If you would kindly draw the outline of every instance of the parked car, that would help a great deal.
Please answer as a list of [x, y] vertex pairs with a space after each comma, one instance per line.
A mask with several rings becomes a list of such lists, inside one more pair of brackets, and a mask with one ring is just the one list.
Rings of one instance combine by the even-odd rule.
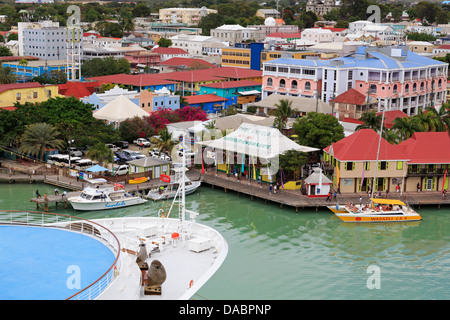
[[68, 149], [70, 156], [82, 157], [81, 156], [83, 155], [81, 150], [78, 150], [80, 149], [73, 147], [72, 147], [68, 148]]
[[161, 154], [159, 158], [162, 160], [171, 161], [171, 160], [170, 156], [169, 156], [165, 154]]
[[126, 149], [127, 150], [123, 150], [120, 152], [116, 152], [115, 155], [122, 159], [120, 160], [126, 161], [130, 161], [142, 158], [145, 158], [145, 155], [137, 151]]
[[125, 164], [124, 164], [112, 169], [112, 171], [111, 175], [113, 176], [124, 175], [129, 173], [129, 166]]
[[118, 160], [114, 162], [125, 162], [134, 160], [136, 159], [129, 154], [130, 153], [125, 152], [123, 152], [127, 150], [116, 152], [114, 153]]
[[129, 143], [126, 141], [116, 141], [118, 142], [114, 142], [113, 144], [122, 149], [125, 149], [129, 147]]
[[135, 140], [132, 142], [138, 146], [146, 147], [150, 147], [151, 145], [151, 143], [147, 140], [144, 138], [139, 138]]
[[114, 152], [120, 151], [120, 148], [113, 144], [109, 143], [107, 143], [106, 146]]

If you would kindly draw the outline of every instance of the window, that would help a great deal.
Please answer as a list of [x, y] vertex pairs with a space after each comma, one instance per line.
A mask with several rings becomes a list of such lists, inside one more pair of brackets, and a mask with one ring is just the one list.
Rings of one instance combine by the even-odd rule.
[[347, 162], [345, 163], [344, 164], [344, 170], [348, 171], [352, 171], [355, 170], [355, 162]]
[[286, 84], [284, 79], [281, 79], [279, 83], [280, 88], [285, 88], [285, 84]]
[[273, 85], [273, 80], [270, 78], [268, 78], [267, 81], [267, 86], [272, 87]]
[[353, 72], [354, 71], [350, 70], [348, 72], [348, 80], [352, 80], [353, 76]]
[[297, 81], [295, 80], [293, 80], [291, 84], [292, 89], [297, 89]]
[[397, 170], [402, 170], [403, 168], [403, 161], [397, 161]]
[[311, 89], [311, 85], [309, 81], [308, 80], [305, 84], [305, 89], [303, 90], [307, 91], [310, 91]]
[[17, 93], [16, 96], [16, 100], [21, 100], [21, 93]]
[[387, 161], [380, 161], [378, 164], [378, 169], [381, 170], [388, 170], [388, 168], [389, 166]]
[[33, 92], [33, 97], [34, 99], [38, 98], [38, 92]]
[[364, 167], [365, 171], [366, 171], [370, 170], [370, 162], [364, 162]]
[[278, 72], [284, 73], [288, 73], [289, 71], [290, 70], [286, 67], [278, 67]]
[[273, 66], [265, 66], [265, 71], [276, 72], [277, 68]]
[[313, 69], [303, 69], [303, 74], [306, 75], [315, 75], [315, 70]]

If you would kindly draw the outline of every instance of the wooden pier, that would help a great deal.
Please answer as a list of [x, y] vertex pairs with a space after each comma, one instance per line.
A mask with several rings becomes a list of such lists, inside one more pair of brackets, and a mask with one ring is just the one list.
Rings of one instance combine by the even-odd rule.
[[68, 203], [67, 199], [71, 197], [74, 197], [79, 195], [82, 193], [79, 191], [76, 192], [69, 192], [64, 196], [63, 194], [53, 195], [48, 195], [44, 194], [44, 195], [39, 197], [31, 198], [30, 201], [36, 203], [37, 211], [41, 208], [46, 212], [48, 212], [49, 204], [51, 203], [55, 203], [57, 209], [58, 205], [62, 205], [63, 209], [68, 207]]
[[[250, 183], [248, 179], [237, 180], [234, 176], [227, 177], [225, 173], [214, 174], [216, 173], [201, 174], [201, 180], [203, 184], [210, 185], [213, 189], [218, 187], [222, 189], [226, 192], [230, 191], [249, 196], [251, 200], [261, 200], [265, 203], [271, 202], [279, 205], [281, 209], [283, 206], [293, 207], [297, 213], [299, 209], [311, 208], [317, 211], [321, 208], [327, 209], [327, 206], [333, 206], [337, 204], [354, 203], [359, 203], [360, 196], [364, 204], [369, 203], [369, 195], [366, 193], [342, 194], [337, 194], [336, 198], [333, 197], [329, 202], [326, 197], [309, 197], [301, 193], [300, 190], [288, 190], [280, 189], [275, 192], [269, 193], [269, 184], [252, 181]], [[443, 199], [441, 193], [437, 192], [411, 192], [400, 194], [395, 193], [388, 193], [388, 198], [397, 199], [419, 208], [424, 205], [433, 205], [438, 206], [450, 204], [450, 197]], [[383, 192], [381, 197], [386, 198], [385, 192]]]

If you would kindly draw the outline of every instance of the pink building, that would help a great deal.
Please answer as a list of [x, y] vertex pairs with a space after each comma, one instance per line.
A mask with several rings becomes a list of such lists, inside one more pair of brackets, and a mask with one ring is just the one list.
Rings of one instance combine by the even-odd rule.
[[319, 96], [323, 101], [327, 102], [353, 88], [364, 95], [376, 100], [377, 110], [400, 110], [409, 115], [417, 114], [419, 110], [429, 106], [441, 106], [446, 100], [446, 94], [448, 67], [447, 63], [424, 57], [407, 50], [403, 45], [399, 47], [360, 47], [354, 55], [328, 60], [291, 59], [281, 58], [263, 63], [263, 98], [273, 93], [295, 96], [312, 97]]

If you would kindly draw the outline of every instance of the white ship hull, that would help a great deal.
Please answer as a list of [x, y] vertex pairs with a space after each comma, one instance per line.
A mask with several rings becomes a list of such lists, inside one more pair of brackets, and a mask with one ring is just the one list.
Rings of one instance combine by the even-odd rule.
[[142, 204], [146, 202], [146, 200], [138, 197], [126, 199], [115, 201], [98, 201], [100, 200], [92, 201], [87, 201], [83, 199], [77, 198], [69, 198], [68, 200], [72, 206], [75, 210], [84, 211], [105, 210], [109, 209], [113, 209], [130, 206]]
[[[177, 190], [172, 190], [170, 191], [165, 191], [161, 193], [157, 191], [154, 192], [150, 191], [147, 195], [147, 197], [153, 200], [159, 200], [172, 199], [175, 197]], [[186, 185], [185, 192], [186, 196], [193, 193], [200, 187], [201, 183], [200, 181], [195, 181], [190, 184], [191, 185]]]

